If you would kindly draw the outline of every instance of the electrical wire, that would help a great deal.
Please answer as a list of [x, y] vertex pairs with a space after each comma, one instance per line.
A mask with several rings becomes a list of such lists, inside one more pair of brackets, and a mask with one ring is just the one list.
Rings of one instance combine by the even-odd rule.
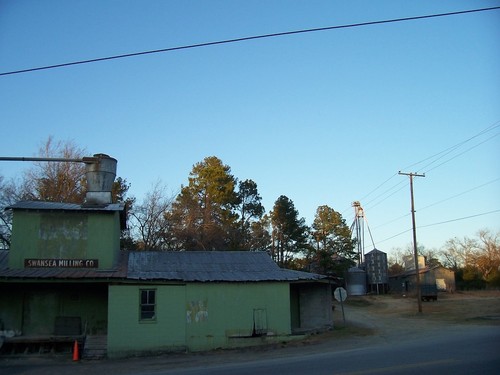
[[[458, 197], [470, 192], [478, 189], [500, 180], [500, 178], [496, 178], [496, 179], [490, 181], [462, 192], [460, 193], [444, 199], [423, 207], [418, 210], [420, 212], [424, 210], [437, 205]], [[385, 226], [394, 222], [410, 216], [411, 213], [407, 213], [399, 217], [374, 227], [374, 229], [377, 229]]]
[[[482, 213], [467, 216], [448, 220], [440, 222], [438, 222], [430, 224], [417, 226], [417, 229], [420, 229], [435, 226], [449, 223], [464, 220], [473, 218], [487, 215], [495, 213], [500, 212], [500, 209], [496, 209], [498, 210], [494, 210]], [[380, 241], [377, 241], [379, 244], [389, 240], [397, 237], [410, 231], [412, 231], [412, 227], [408, 229], [403, 231], [399, 233]]]
[[[429, 166], [438, 160], [456, 150], [467, 143], [487, 133], [500, 127], [500, 120], [499, 120], [476, 134], [452, 146], [429, 157], [424, 158], [418, 162], [414, 163], [403, 169], [408, 169], [438, 156], [441, 156], [434, 161], [425, 166]], [[364, 204], [364, 207], [372, 208], [380, 204], [404, 188], [403, 187], [393, 192], [393, 190], [402, 185], [405, 181], [400, 181], [387, 189], [375, 197], [371, 200]], [[496, 133], [488, 138], [473, 146], [450, 158], [438, 165], [425, 172], [427, 173], [460, 156], [468, 152], [486, 142], [491, 140], [499, 135], [500, 133]], [[394, 177], [393, 175], [367, 194], [365, 197], [370, 195], [384, 185]], [[376, 200], [380, 198], [380, 201]]]
[[396, 176], [398, 175], [398, 173], [394, 173], [394, 174], [382, 183], [372, 190], [370, 192], [360, 199], [360, 201], [363, 201], [372, 194], [388, 182]]
[[442, 155], [434, 161], [419, 169], [424, 169], [428, 167], [438, 160], [452, 152], [468, 142], [490, 131], [500, 127], [500, 120], [494, 123], [475, 135], [448, 148], [435, 154], [417, 162], [410, 165], [406, 167], [402, 168], [402, 170], [408, 170], [424, 162], [434, 158], [440, 155]]
[[499, 135], [500, 135], [500, 132], [479, 143], [450, 158], [446, 160], [440, 164], [426, 171], [425, 173], [427, 173], [447, 163], [452, 160], [453, 160], [462, 155], [473, 149], [490, 140]]
[[492, 7], [427, 15], [400, 18], [341, 25], [282, 32], [244, 37], [231, 39], [180, 46], [118, 55], [64, 63], [12, 71], [5, 72], [1, 72], [0, 76], [4, 76], [38, 71], [65, 67], [99, 62], [133, 57], [154, 54], [204, 47], [226, 44], [255, 40], [316, 32], [340, 29], [369, 26], [393, 23], [410, 21], [450, 16], [489, 11], [499, 10], [500, 6]]
[[491, 214], [495, 213], [500, 212], [500, 209], [496, 209], [498, 210], [494, 210], [478, 214], [468, 216], [444, 221], [425, 225], [419, 226], [418, 225], [417, 229], [440, 225], [443, 224], [454, 222], [458, 221], [477, 217]]
[[[499, 120], [471, 137], [452, 146], [440, 152], [411, 165], [404, 169], [407, 169], [439, 156], [430, 163], [426, 164], [426, 167], [430, 166], [447, 155], [457, 150], [464, 145], [473, 140], [487, 133], [500, 127], [500, 120]], [[365, 208], [371, 204], [371, 208], [372, 208], [380, 204], [401, 190], [403, 189], [401, 188], [395, 191], [392, 191], [400, 185], [399, 183], [394, 185], [377, 196], [365, 205]], [[462, 155], [500, 135], [500, 133], [496, 133], [488, 138], [455, 155], [430, 169], [427, 172], [431, 171]], [[499, 180], [500, 178], [495, 179], [470, 189], [419, 209], [419, 211], [426, 209], [457, 197], [495, 182]], [[492, 213], [497, 211], [492, 211], [487, 213], [469, 216], [419, 227], [422, 228], [429, 226], [437, 225], [455, 221], [463, 220]], [[393, 222], [394, 222], [411, 215], [408, 213], [376, 227], [374, 229], [379, 228]], [[375, 188], [367, 195], [365, 197], [371, 194], [392, 179], [394, 175]], [[383, 242], [408, 232], [411, 228], [381, 241], [377, 241], [377, 243]], [[379, 198], [383, 198], [379, 201], [375, 201]]]
[[[401, 181], [397, 183], [387, 190], [378, 196], [373, 199], [373, 200], [368, 202], [365, 206], [366, 207], [372, 208], [380, 204], [398, 192], [406, 188], [406, 181], [400, 180]], [[373, 202], [378, 198], [383, 196], [384, 194], [388, 193], [397, 188], [399, 188], [398, 189], [392, 192], [381, 200], [375, 203], [371, 203]]]
[[495, 182], [500, 180], [500, 177], [480, 185], [472, 188], [460, 193], [444, 199], [426, 206], [419, 208], [419, 212], [429, 208], [434, 206], [445, 202], [463, 195], [470, 192], [478, 189]]

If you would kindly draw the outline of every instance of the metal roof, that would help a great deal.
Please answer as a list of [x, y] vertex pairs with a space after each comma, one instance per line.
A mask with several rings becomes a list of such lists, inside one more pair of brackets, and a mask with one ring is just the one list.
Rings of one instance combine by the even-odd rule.
[[273, 281], [314, 281], [327, 280], [326, 276], [312, 273], [281, 269], [266, 252], [234, 251], [213, 251], [167, 252], [151, 251], [133, 252], [121, 251], [118, 264], [114, 270], [59, 268], [36, 268], [8, 269], [8, 257], [9, 251], [0, 250], [0, 278], [7, 279], [33, 279], [80, 280], [112, 279], [118, 280], [165, 281], [188, 282], [250, 282]]
[[374, 249], [364, 255], [373, 254], [386, 254], [386, 253], [375, 248]]
[[15, 209], [26, 210], [55, 210], [78, 211], [123, 211], [125, 207], [123, 203], [116, 203], [104, 205], [94, 206], [89, 205], [89, 206], [70, 203], [57, 202], [35, 201], [21, 201], [5, 208], [10, 209], [17, 210]]
[[281, 269], [266, 252], [234, 251], [191, 251], [189, 252], [133, 252], [129, 253], [128, 274], [128, 279], [149, 280], [162, 280], [196, 282], [215, 282], [219, 281], [234, 282], [279, 281], [308, 281], [326, 279], [326, 276], [311, 273]]

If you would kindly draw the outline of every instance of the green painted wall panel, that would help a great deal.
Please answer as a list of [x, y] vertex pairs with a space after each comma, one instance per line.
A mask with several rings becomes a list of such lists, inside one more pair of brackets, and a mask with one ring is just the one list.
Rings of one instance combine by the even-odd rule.
[[119, 251], [119, 240], [120, 236], [119, 221], [119, 216], [118, 212], [113, 214], [97, 214], [89, 215], [88, 223], [89, 233], [87, 256], [87, 259], [99, 259], [99, 268], [104, 269], [109, 269], [113, 267]]
[[[191, 351], [206, 350], [223, 347], [243, 346], [250, 343], [255, 344], [251, 337], [253, 329], [255, 313], [257, 325], [262, 325], [266, 332], [276, 337], [291, 334], [289, 286], [287, 283], [192, 283], [184, 286], [164, 285], [115, 285], [109, 287], [108, 336], [108, 356], [115, 357], [140, 352], [186, 348]], [[155, 289], [157, 293], [156, 306], [157, 304], [156, 321], [144, 323], [139, 321], [139, 297], [141, 289]]]
[[[289, 287], [287, 283], [199, 283], [187, 285], [186, 300], [186, 318], [187, 322], [186, 337], [187, 346], [194, 351], [233, 346], [232, 339], [251, 336], [254, 326], [254, 317], [258, 329], [260, 325], [265, 331], [274, 335], [287, 335], [291, 334]], [[201, 320], [192, 319], [197, 315], [202, 316]], [[206, 310], [200, 314], [201, 309]]]
[[86, 211], [78, 212], [59, 211], [51, 212], [40, 212], [15, 210], [13, 218], [13, 224], [12, 241], [9, 258], [9, 267], [13, 269], [24, 269], [24, 259], [30, 258], [39, 259], [99, 259], [99, 269], [110, 269], [115, 265], [120, 249], [120, 228], [118, 212], [103, 213]]
[[[108, 335], [108, 355], [112, 357], [148, 351], [171, 350], [185, 347], [185, 287], [181, 285], [146, 285], [122, 286], [116, 285], [109, 288]], [[156, 289], [156, 320], [149, 322], [141, 322], [139, 318], [139, 301], [141, 289]]]
[[18, 211], [13, 216], [12, 232], [11, 241], [11, 245], [9, 253], [9, 268], [16, 269], [20, 269], [24, 267], [24, 258], [39, 258], [38, 245], [38, 233], [40, 225], [40, 215], [33, 212]]

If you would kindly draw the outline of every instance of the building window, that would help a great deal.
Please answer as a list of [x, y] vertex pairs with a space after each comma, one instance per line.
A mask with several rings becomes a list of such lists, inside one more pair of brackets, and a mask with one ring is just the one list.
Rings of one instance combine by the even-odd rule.
[[155, 320], [156, 316], [156, 290], [152, 289], [145, 289], [140, 291], [140, 320]]

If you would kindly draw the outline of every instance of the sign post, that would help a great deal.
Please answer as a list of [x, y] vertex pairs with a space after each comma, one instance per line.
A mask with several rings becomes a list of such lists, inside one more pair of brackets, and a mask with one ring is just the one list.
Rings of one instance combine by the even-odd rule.
[[347, 297], [347, 292], [344, 288], [340, 287], [339, 287], [335, 289], [334, 294], [334, 298], [338, 301], [340, 302], [342, 311], [343, 321], [345, 327], [345, 317], [343, 305], [343, 301], [345, 301]]

